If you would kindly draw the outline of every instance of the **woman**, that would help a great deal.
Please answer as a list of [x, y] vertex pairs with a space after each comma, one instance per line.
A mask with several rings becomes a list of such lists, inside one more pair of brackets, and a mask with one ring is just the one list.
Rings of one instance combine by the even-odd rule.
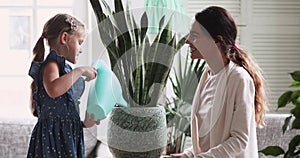
[[169, 157], [176, 158], [207, 157], [222, 158], [258, 158], [256, 131], [256, 126], [263, 124], [263, 115], [267, 109], [263, 84], [263, 78], [261, 74], [260, 69], [245, 51], [237, 47], [235, 42], [237, 35], [237, 27], [231, 15], [226, 9], [219, 7], [211, 6], [196, 14], [195, 19], [192, 25], [189, 36], [186, 42], [190, 46], [191, 56], [192, 59], [204, 59], [208, 65], [195, 94], [192, 111], [192, 123], [191, 128], [193, 145], [180, 154], [174, 154]]

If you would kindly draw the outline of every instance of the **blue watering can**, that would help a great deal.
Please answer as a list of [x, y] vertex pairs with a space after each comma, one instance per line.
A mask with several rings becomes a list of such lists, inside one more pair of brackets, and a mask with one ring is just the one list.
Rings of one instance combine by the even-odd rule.
[[122, 90], [121, 85], [118, 79], [114, 73], [106, 64], [103, 60], [98, 60], [94, 65], [97, 71], [97, 76], [94, 82], [92, 82], [90, 88], [88, 97], [87, 110], [88, 114], [94, 114], [94, 119], [95, 121], [104, 119], [111, 111], [116, 105], [119, 105], [123, 106], [128, 107], [127, 103], [124, 99], [122, 95]]

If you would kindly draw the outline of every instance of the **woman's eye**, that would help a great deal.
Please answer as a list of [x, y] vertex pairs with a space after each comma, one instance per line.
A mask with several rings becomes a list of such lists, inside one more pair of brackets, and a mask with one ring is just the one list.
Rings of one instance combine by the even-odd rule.
[[193, 38], [197, 38], [199, 36], [196, 34], [192, 34], [192, 35]]

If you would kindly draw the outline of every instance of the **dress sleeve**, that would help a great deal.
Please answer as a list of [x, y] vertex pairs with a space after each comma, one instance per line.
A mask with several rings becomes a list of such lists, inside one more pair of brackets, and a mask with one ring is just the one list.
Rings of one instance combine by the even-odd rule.
[[254, 102], [255, 90], [253, 80], [250, 78], [241, 78], [235, 83], [238, 84], [237, 90], [234, 96], [228, 96], [235, 98], [235, 102], [232, 123], [231, 121], [230, 137], [226, 141], [219, 145], [210, 149], [206, 152], [196, 155], [196, 157], [205, 157], [203, 158], [217, 157], [228, 158], [235, 157], [246, 148], [249, 140], [250, 131], [251, 127], [251, 123], [254, 116]]
[[56, 55], [58, 54], [54, 51], [51, 51], [47, 57], [44, 62], [44, 65], [48, 63], [49, 62], [53, 61], [57, 63], [59, 67], [60, 75], [62, 75], [66, 73], [64, 69], [65, 69], [65, 64], [66, 66], [65, 59], [63, 56]]
[[29, 70], [29, 76], [31, 76], [34, 80], [36, 82], [39, 80], [40, 76], [40, 70], [42, 63], [40, 62], [32, 62]]
[[[61, 56], [58, 56], [55, 51], [51, 51], [44, 62], [37, 62], [33, 61], [31, 64], [28, 75], [31, 76], [34, 80], [35, 81], [37, 82], [40, 78], [41, 72], [41, 68], [47, 63], [51, 61], [56, 61], [59, 66], [60, 71], [65, 71], [64, 70], [65, 62], [65, 58]], [[59, 72], [61, 73], [63, 72]]]

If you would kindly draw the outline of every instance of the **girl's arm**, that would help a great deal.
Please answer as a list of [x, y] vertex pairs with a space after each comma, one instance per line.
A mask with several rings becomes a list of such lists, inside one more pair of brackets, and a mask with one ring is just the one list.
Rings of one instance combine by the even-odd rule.
[[59, 76], [59, 68], [56, 62], [49, 62], [44, 66], [43, 73], [43, 83], [46, 91], [48, 95], [52, 98], [54, 98], [62, 95], [68, 91], [71, 87], [77, 80], [82, 75], [87, 77], [91, 80], [95, 78], [97, 74], [96, 70], [92, 67], [88, 66], [79, 67], [74, 69], [70, 72], [61, 76]]

